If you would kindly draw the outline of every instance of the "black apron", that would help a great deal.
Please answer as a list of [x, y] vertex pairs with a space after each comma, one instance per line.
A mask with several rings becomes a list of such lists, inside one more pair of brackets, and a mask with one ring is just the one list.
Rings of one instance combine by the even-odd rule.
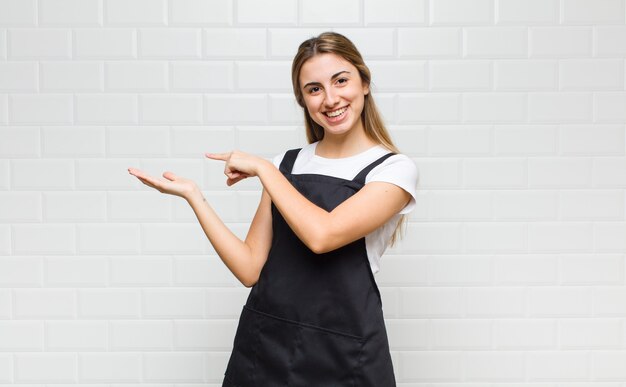
[[[257, 283], [253, 286], [241, 313], [222, 387], [272, 387], [279, 386], [302, 387], [391, 387], [396, 385], [383, 316], [381, 297], [368, 260], [364, 237], [342, 247], [323, 254], [315, 254], [298, 238], [272, 202], [272, 217], [273, 237], [270, 251]], [[352, 180], [317, 174], [290, 174], [300, 149], [287, 150], [279, 169], [297, 190], [313, 203], [329, 212], [363, 187], [367, 173], [395, 153], [388, 153], [366, 167]]]

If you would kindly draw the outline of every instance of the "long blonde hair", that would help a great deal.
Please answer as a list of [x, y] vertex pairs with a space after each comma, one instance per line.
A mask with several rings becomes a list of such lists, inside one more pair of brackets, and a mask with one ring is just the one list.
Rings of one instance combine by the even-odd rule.
[[[324, 128], [314, 121], [306, 108], [299, 80], [301, 69], [305, 62], [316, 55], [326, 53], [332, 53], [341, 57], [356, 67], [363, 82], [369, 86], [371, 82], [371, 74], [361, 55], [353, 43], [347, 37], [335, 32], [324, 32], [316, 37], [311, 38], [301, 43], [292, 63], [292, 85], [297, 103], [303, 108], [307, 140], [311, 143], [321, 140], [324, 136]], [[361, 115], [365, 133], [369, 138], [395, 153], [401, 153], [393, 143], [375, 103], [371, 91], [364, 96], [364, 106]], [[400, 218], [395, 230], [390, 240], [390, 246], [394, 245], [398, 237], [402, 238], [401, 231], [402, 227], [406, 222], [406, 217], [403, 213]]]

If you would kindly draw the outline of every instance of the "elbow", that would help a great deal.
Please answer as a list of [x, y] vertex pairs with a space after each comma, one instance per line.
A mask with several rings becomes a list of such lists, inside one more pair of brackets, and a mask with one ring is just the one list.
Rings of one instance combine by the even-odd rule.
[[308, 246], [310, 250], [316, 254], [323, 254], [335, 249], [332, 246], [331, 239], [329, 233], [318, 232], [314, 238], [310, 241]]
[[260, 274], [261, 273], [253, 273], [255, 274], [251, 274], [244, 276], [240, 276], [242, 277], [238, 278], [242, 285], [246, 287], [246, 288], [250, 288], [254, 286], [258, 281]]

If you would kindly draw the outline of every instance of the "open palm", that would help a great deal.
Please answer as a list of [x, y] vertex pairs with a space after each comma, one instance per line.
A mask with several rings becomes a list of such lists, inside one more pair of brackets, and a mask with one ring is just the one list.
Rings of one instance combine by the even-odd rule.
[[142, 183], [158, 190], [159, 192], [179, 196], [185, 198], [197, 188], [197, 184], [192, 180], [178, 176], [168, 171], [163, 173], [163, 178], [158, 178], [150, 176], [143, 172], [135, 168], [128, 168], [128, 172], [132, 175], [136, 176]]

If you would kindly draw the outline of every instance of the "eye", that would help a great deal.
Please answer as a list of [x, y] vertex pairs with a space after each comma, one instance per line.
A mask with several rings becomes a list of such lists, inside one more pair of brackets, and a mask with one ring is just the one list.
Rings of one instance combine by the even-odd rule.
[[313, 93], [317, 90], [314, 89], [319, 89], [319, 87], [313, 87], [309, 88], [309, 93]]
[[[346, 78], [340, 78], [338, 81], [338, 82], [345, 83], [349, 80]], [[345, 82], [340, 82], [343, 81]]]

